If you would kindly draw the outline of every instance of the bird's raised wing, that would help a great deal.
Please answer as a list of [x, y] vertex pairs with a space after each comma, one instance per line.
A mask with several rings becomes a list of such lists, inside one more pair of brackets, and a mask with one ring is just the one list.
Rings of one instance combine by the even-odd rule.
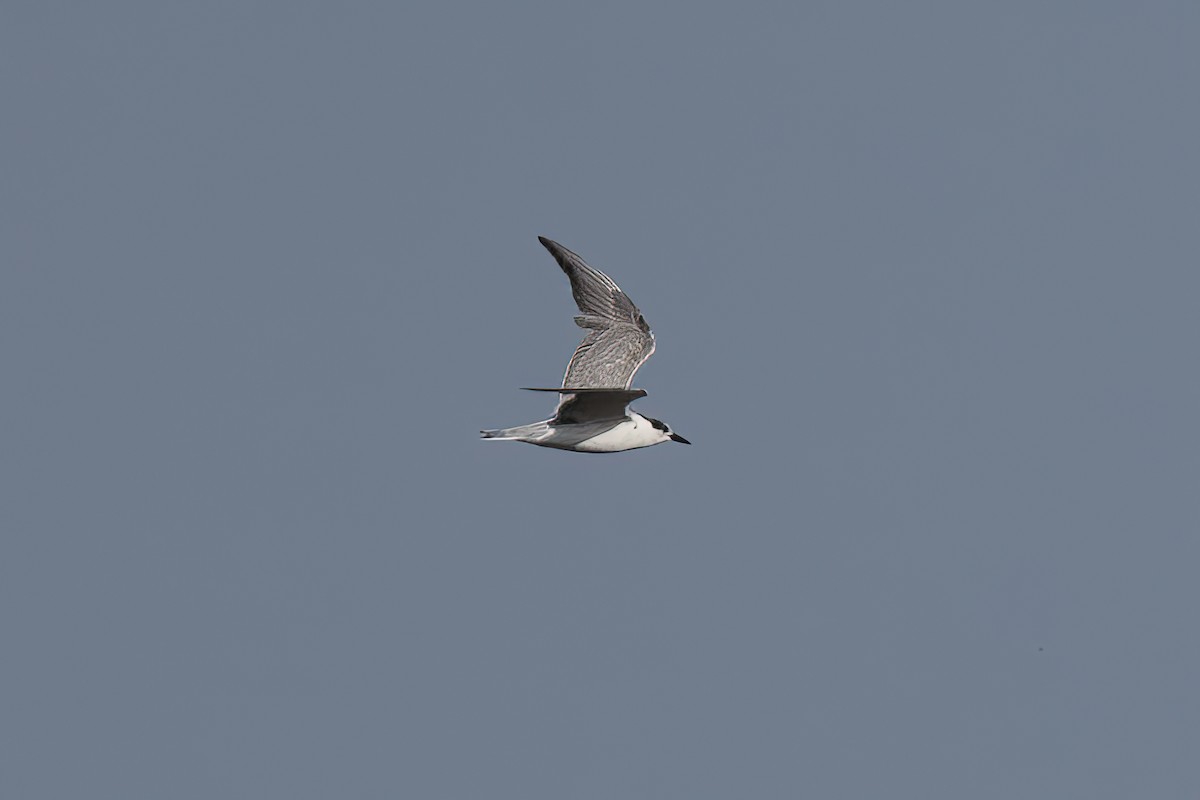
[[589, 388], [629, 388], [636, 372], [655, 350], [653, 333], [641, 313], [627, 295], [604, 273], [590, 266], [574, 252], [545, 237], [538, 237], [540, 241], [554, 257], [570, 281], [573, 296], [581, 314], [575, 317], [576, 324], [588, 331], [568, 364], [562, 387]]

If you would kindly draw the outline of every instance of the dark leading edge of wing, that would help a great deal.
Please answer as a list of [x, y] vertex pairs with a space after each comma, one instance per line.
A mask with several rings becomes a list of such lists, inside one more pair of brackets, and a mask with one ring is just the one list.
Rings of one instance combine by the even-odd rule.
[[552, 240], [539, 236], [539, 241], [546, 247], [569, 278], [573, 296], [581, 314], [575, 317], [576, 324], [588, 331], [569, 363], [564, 377], [563, 386], [586, 388], [629, 388], [637, 370], [654, 351], [654, 337], [645, 319], [629, 297], [604, 273], [591, 267], [575, 253]]

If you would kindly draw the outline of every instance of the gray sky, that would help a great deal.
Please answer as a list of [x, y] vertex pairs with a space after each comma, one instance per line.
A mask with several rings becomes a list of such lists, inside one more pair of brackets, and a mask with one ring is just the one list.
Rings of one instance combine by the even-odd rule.
[[[1200, 9], [1193, 3], [473, 3], [37, 3], [8, 3], [0, 25], [0, 82], [5, 120], [0, 199], [0, 353], [6, 377], [0, 438], [0, 796], [16, 798], [948, 798], [1193, 798], [1200, 784], [1198, 581], [1200, 218]], [[659, 351], [637, 376], [650, 395], [635, 405], [695, 442], [601, 457], [478, 441], [477, 430], [543, 419], [549, 399], [516, 388], [556, 382], [578, 338], [568, 284], [535, 235], [555, 237], [618, 280], [656, 328]]]

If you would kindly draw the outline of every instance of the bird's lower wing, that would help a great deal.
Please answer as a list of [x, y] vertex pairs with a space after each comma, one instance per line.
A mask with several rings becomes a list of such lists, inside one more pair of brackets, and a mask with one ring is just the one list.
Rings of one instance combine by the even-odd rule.
[[560, 393], [560, 401], [553, 419], [553, 424], [580, 424], [622, 418], [626, 415], [626, 408], [633, 400], [646, 396], [644, 389], [581, 388], [525, 388], [532, 391], [556, 392]]

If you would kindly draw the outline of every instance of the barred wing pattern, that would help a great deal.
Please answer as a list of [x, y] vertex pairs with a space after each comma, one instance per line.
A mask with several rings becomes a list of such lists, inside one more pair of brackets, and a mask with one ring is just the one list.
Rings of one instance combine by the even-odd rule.
[[569, 278], [573, 296], [581, 314], [575, 317], [576, 324], [588, 331], [569, 362], [562, 384], [563, 388], [629, 388], [636, 372], [655, 350], [655, 342], [650, 327], [629, 297], [604, 273], [591, 267], [574, 252], [545, 237], [539, 237], [539, 241], [546, 247]]

